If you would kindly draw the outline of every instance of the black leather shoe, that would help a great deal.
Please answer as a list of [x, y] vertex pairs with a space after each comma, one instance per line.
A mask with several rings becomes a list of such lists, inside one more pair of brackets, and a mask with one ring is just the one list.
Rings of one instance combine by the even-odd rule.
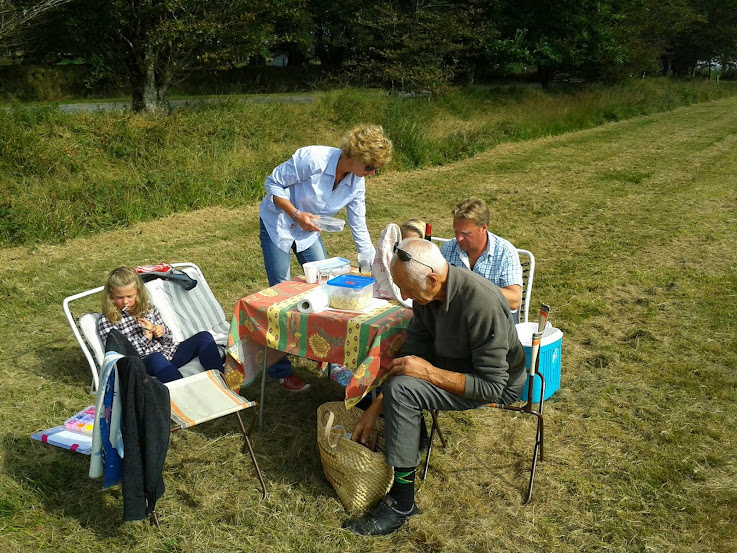
[[343, 528], [347, 529], [357, 534], [364, 535], [386, 535], [395, 531], [403, 525], [408, 518], [418, 513], [417, 505], [413, 505], [412, 509], [406, 513], [401, 512], [395, 509], [396, 501], [386, 494], [372, 510], [358, 519], [348, 520], [343, 524]]

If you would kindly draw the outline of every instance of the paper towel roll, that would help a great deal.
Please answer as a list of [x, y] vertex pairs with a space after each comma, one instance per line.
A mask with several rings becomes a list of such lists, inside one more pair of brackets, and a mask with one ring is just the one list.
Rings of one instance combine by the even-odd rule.
[[329, 297], [326, 289], [322, 286], [321, 286], [309, 292], [297, 305], [298, 309], [301, 313], [313, 313], [320, 312], [327, 308], [329, 304]]

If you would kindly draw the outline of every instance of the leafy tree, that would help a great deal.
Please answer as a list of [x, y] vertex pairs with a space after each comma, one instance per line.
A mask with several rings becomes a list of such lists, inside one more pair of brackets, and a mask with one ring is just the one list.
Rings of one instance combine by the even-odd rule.
[[557, 73], [586, 71], [590, 75], [597, 75], [604, 68], [621, 64], [624, 58], [624, 51], [615, 39], [614, 28], [619, 24], [620, 16], [616, 11], [613, 0], [507, 0], [503, 6], [500, 15], [505, 37], [518, 36], [521, 53], [521, 61], [532, 64], [537, 68], [539, 80], [544, 87], [548, 86]]
[[674, 73], [683, 75], [692, 73], [698, 62], [710, 62], [717, 59], [724, 61], [734, 61], [737, 48], [737, 0], [693, 0], [689, 3], [693, 12], [696, 16], [688, 27], [674, 37], [672, 66]]
[[5, 48], [21, 47], [24, 42], [24, 36], [31, 26], [38, 24], [52, 11], [69, 2], [71, 0], [45, 0], [33, 2], [6, 0], [0, 0], [0, 47]]
[[274, 51], [282, 50], [287, 53], [289, 66], [296, 67], [303, 67], [308, 64], [313, 44], [313, 23], [307, 0], [295, 0], [291, 2], [284, 2], [281, 8], [274, 17], [274, 29], [275, 35], [273, 46]]
[[125, 75], [131, 90], [133, 110], [159, 112], [168, 110], [167, 94], [171, 85], [189, 69], [195, 67], [226, 68], [259, 52], [272, 36], [273, 25], [266, 13], [277, 5], [277, 0], [111, 0], [102, 3], [95, 0], [77, 0], [69, 15], [68, 23], [77, 51], [99, 66]]
[[357, 13], [362, 3], [356, 0], [345, 0], [341, 2], [335, 2], [331, 0], [314, 0], [309, 3], [311, 15], [314, 54], [320, 61], [323, 67], [329, 71], [335, 71], [341, 68], [348, 59], [354, 56], [360, 42], [362, 34], [356, 18]]
[[629, 5], [625, 13], [628, 22], [627, 27], [631, 33], [632, 43], [638, 46], [629, 50], [634, 57], [643, 60], [643, 68], [648, 59], [658, 61], [665, 75], [688, 75], [698, 62], [719, 59], [725, 64], [737, 56], [737, 0], [643, 0]]
[[483, 0], [379, 0], [359, 9], [356, 16], [356, 72], [390, 89], [413, 92], [439, 89], [452, 83], [462, 81], [472, 81], [478, 64], [482, 60], [487, 44], [496, 39], [497, 31], [490, 18], [490, 2]]

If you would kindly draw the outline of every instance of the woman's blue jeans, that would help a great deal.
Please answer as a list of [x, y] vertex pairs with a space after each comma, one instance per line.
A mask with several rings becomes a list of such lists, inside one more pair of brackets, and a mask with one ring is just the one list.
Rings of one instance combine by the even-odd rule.
[[[262, 220], [260, 220], [260, 242], [263, 255], [265, 268], [269, 285], [272, 286], [290, 279], [290, 275], [291, 255], [289, 251], [285, 252], [276, 246], [270, 237], [266, 229]], [[292, 250], [295, 254], [300, 265], [309, 262], [321, 260], [327, 257], [324, 245], [321, 238], [318, 238], [317, 242], [302, 252], [296, 252], [294, 242], [292, 245]]]
[[205, 370], [216, 369], [223, 372], [223, 365], [218, 348], [210, 332], [203, 331], [192, 336], [179, 344], [171, 361], [167, 360], [163, 354], [156, 352], [147, 355], [143, 359], [147, 374], [154, 376], [162, 382], [170, 382], [182, 378], [181, 374], [178, 369], [197, 357]]
[[[260, 221], [260, 241], [269, 287], [290, 279], [291, 254], [282, 250], [275, 245], [268, 233], [261, 218]], [[307, 262], [318, 261], [328, 257], [322, 239], [318, 238], [317, 242], [302, 252], [296, 252], [294, 242], [292, 248], [301, 266]], [[284, 378], [293, 373], [291, 363], [286, 357], [268, 368], [268, 375], [273, 378]]]

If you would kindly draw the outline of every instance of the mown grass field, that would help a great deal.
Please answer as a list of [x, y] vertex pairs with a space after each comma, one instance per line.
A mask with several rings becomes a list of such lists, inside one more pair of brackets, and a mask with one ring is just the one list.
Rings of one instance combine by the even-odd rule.
[[[449, 236], [451, 206], [470, 193], [487, 199], [493, 211], [492, 229], [538, 257], [532, 303], [547, 302], [552, 308], [551, 322], [564, 331], [562, 387], [546, 404], [546, 461], [539, 465], [532, 504], [521, 506], [534, 430], [530, 422], [493, 409], [444, 416], [450, 448], [434, 453], [430, 478], [419, 485], [417, 498], [422, 513], [392, 537], [369, 539], [348, 534], [339, 528], [346, 515], [322, 473], [315, 441], [315, 410], [320, 403], [338, 398], [342, 390], [315, 374], [311, 362], [299, 362], [299, 373], [312, 383], [312, 392], [295, 396], [269, 384], [265, 431], [253, 440], [271, 495], [261, 502], [249, 462], [238, 451], [239, 440], [232, 421], [223, 420], [173, 436], [164, 473], [167, 490], [158, 505], [162, 529], [122, 521], [122, 495], [86, 478], [89, 458], [30, 440], [31, 432], [55, 425], [93, 401], [87, 392], [90, 374], [60, 310], [63, 297], [101, 283], [107, 270], [117, 265], [189, 260], [198, 264], [227, 312], [238, 298], [266, 286], [257, 237], [257, 207], [208, 208], [52, 245], [0, 249], [0, 466], [0, 550], [5, 551], [198, 551], [431, 552], [733, 552], [737, 515], [737, 409], [737, 270], [737, 157], [737, 99], [729, 98], [553, 137], [506, 144], [448, 166], [385, 174], [371, 180], [368, 190], [369, 227], [374, 237], [389, 222], [416, 216], [432, 221], [436, 236]], [[329, 253], [356, 258], [348, 232], [325, 237]]]

